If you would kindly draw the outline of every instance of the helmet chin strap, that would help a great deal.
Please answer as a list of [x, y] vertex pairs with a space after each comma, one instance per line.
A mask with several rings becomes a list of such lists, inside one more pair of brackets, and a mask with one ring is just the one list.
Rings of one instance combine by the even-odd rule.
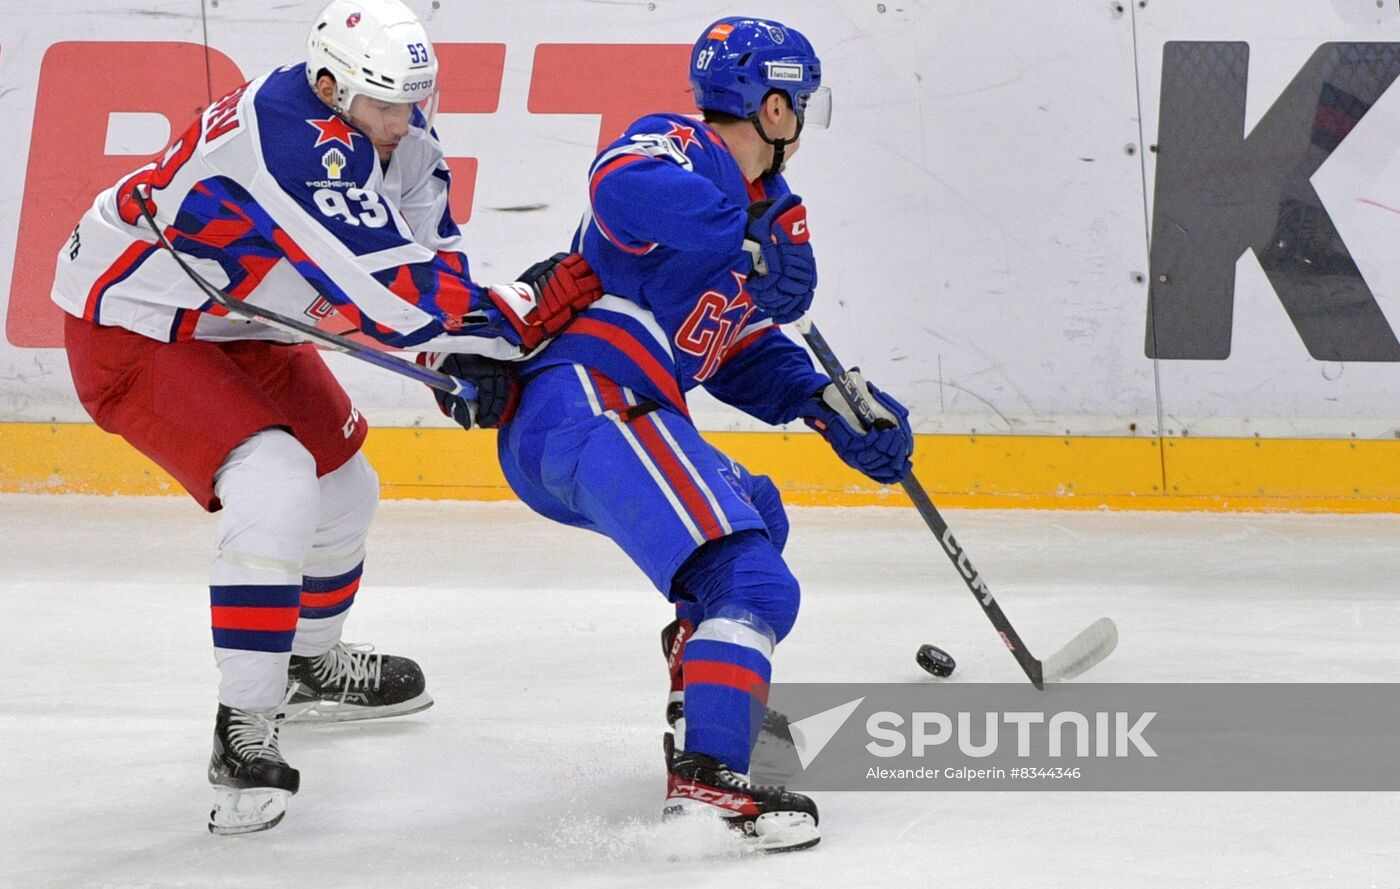
[[761, 176], [776, 176], [781, 170], [785, 160], [786, 149], [790, 144], [794, 143], [800, 138], [805, 122], [800, 114], [797, 118], [798, 122], [796, 131], [791, 139], [776, 139], [769, 137], [762, 125], [759, 115], [755, 113], [749, 118], [763, 141], [775, 149], [771, 165]]

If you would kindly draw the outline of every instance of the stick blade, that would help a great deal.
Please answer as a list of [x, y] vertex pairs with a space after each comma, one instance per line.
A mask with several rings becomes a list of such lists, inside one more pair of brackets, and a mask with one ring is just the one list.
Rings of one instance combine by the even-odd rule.
[[1115, 623], [1105, 616], [1096, 621], [1043, 662], [1043, 678], [1045, 682], [1063, 681], [1081, 674], [1109, 656], [1115, 650], [1118, 640], [1118, 633]]

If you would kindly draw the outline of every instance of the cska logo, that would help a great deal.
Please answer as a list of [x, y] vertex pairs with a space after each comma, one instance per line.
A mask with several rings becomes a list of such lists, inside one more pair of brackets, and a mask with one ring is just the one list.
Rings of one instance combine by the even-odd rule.
[[353, 28], [357, 26], [361, 19], [361, 13], [358, 10], [347, 17], [346, 22], [346, 28]]

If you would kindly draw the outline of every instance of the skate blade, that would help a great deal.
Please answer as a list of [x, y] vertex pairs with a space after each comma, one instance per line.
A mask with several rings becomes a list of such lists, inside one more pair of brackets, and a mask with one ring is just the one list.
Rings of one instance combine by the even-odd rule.
[[753, 822], [754, 833], [750, 842], [760, 851], [767, 853], [793, 852], [813, 847], [820, 841], [820, 834], [812, 817], [808, 813], [783, 812], [762, 814]]
[[275, 788], [261, 788], [243, 789], [216, 787], [216, 800], [209, 817], [208, 830], [215, 835], [236, 835], [268, 830], [277, 825], [285, 815], [287, 801], [290, 795], [288, 791]]
[[815, 821], [809, 814], [798, 812], [777, 812], [760, 815], [751, 821], [734, 817], [727, 811], [693, 799], [674, 798], [667, 800], [662, 812], [663, 821], [712, 820], [723, 822], [734, 837], [748, 849], [766, 853], [773, 853], [797, 851], [815, 846], [821, 838]]
[[300, 705], [291, 704], [279, 711], [283, 716], [283, 724], [324, 724], [359, 721], [407, 715], [428, 709], [435, 701], [425, 692], [416, 697], [390, 706], [367, 706], [341, 703], [331, 700], [319, 700]]

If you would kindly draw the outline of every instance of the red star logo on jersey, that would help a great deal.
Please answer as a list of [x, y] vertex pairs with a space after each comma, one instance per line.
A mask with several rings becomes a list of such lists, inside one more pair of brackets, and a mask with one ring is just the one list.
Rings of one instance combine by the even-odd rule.
[[690, 144], [699, 144], [699, 140], [696, 136], [696, 131], [694, 127], [684, 126], [678, 123], [673, 125], [672, 129], [664, 135], [669, 138], [675, 139], [677, 142], [681, 151], [685, 152], [688, 148]]
[[309, 119], [306, 122], [318, 130], [318, 139], [313, 147], [318, 147], [331, 142], [339, 141], [352, 151], [354, 147], [353, 137], [364, 135], [352, 129], [343, 119], [333, 114], [329, 117], [321, 120]]

